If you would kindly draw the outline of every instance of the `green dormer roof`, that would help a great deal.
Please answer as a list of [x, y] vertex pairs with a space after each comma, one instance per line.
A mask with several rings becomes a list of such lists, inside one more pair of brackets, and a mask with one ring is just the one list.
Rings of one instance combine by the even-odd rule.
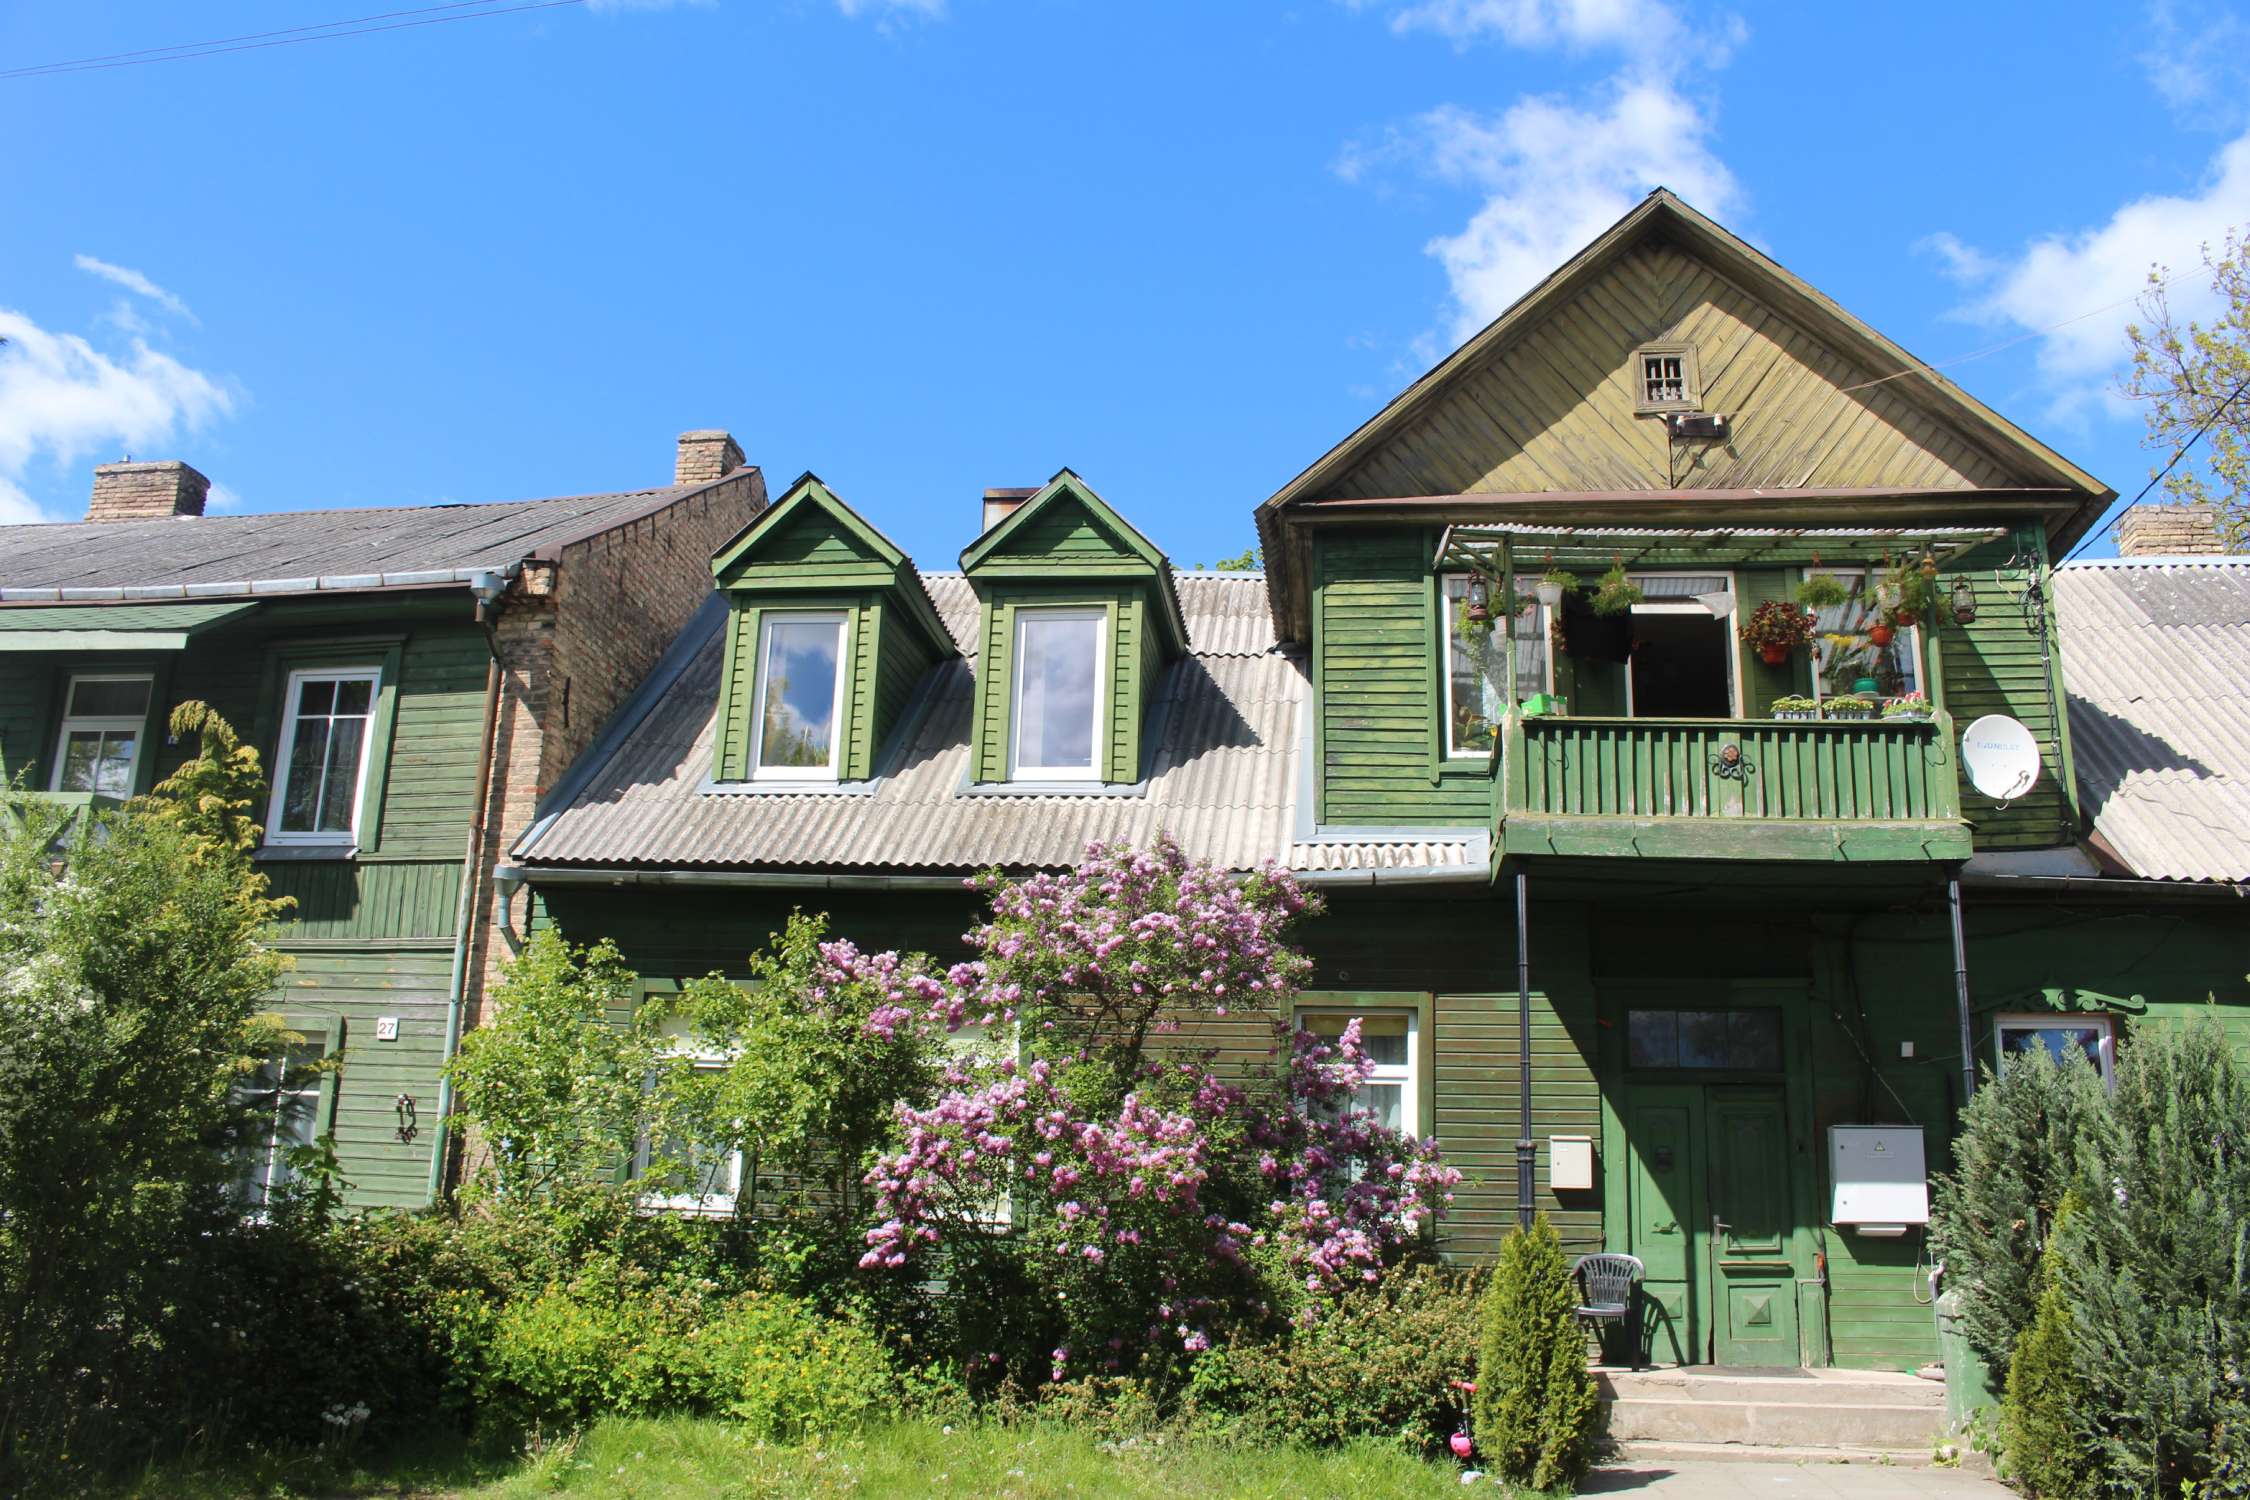
[[918, 632], [940, 656], [956, 656], [958, 648], [941, 621], [913, 562], [898, 546], [862, 518], [809, 470], [792, 484], [783, 498], [763, 511], [715, 553], [710, 566], [721, 589], [823, 590], [880, 588], [894, 590]]
[[1147, 582], [1155, 596], [1155, 614], [1169, 659], [1187, 651], [1185, 624], [1167, 556], [1105, 502], [1076, 473], [1064, 467], [1038, 492], [961, 553], [961, 567], [974, 587], [998, 579], [1052, 584], [1068, 580]]

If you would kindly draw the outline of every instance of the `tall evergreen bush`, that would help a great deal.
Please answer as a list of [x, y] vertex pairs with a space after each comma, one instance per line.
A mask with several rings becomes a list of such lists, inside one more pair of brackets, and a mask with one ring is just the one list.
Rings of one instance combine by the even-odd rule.
[[1542, 1213], [1529, 1231], [1509, 1235], [1485, 1296], [1472, 1431], [1478, 1449], [1494, 1471], [1511, 1480], [1547, 1489], [1574, 1482], [1588, 1468], [1594, 1443], [1598, 1403], [1583, 1335], [1573, 1313], [1578, 1300], [1567, 1260], [1554, 1230]]
[[[2056, 1257], [2043, 1261], [2034, 1284], [2039, 1288], [2034, 1315], [2018, 1340], [2006, 1382], [2001, 1421], [2001, 1451], [2010, 1474], [2041, 1500], [2072, 1500], [2092, 1493], [2091, 1418], [2086, 1387], [2074, 1368], [2074, 1321], [2072, 1305], [2053, 1275]], [[2058, 1212], [2058, 1221], [2068, 1216], [2079, 1200], [2069, 1195]]]

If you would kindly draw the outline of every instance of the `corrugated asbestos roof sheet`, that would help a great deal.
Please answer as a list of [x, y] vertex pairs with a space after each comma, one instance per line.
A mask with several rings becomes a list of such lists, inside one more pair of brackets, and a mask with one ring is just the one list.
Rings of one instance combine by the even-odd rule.
[[[934, 670], [919, 723], [872, 790], [814, 792], [706, 791], [723, 645], [715, 632], [570, 802], [515, 852], [536, 866], [965, 872], [991, 865], [1020, 868], [1067, 866], [1096, 838], [1146, 843], [1167, 830], [1194, 854], [1236, 869], [1254, 869], [1291, 851], [1300, 747], [1309, 683], [1302, 656], [1281, 649], [1274, 636], [1261, 575], [1180, 573], [1177, 579], [1192, 651], [1167, 674], [1150, 728], [1160, 736], [1148, 781], [1140, 795], [967, 795], [976, 598], [959, 572], [924, 574], [933, 601], [966, 655]], [[1403, 843], [1357, 844], [1321, 843], [1310, 869], [1354, 869], [1440, 863], [1445, 855], [1409, 861]]]
[[0, 609], [0, 633], [42, 632], [127, 631], [192, 632], [258, 608], [257, 602], [212, 601], [132, 605], [58, 605]]
[[683, 490], [658, 489], [510, 502], [0, 527], [0, 601], [178, 597], [235, 592], [294, 592], [442, 581], [467, 570], [508, 567], [545, 545], [597, 531], [662, 503]]
[[2109, 560], [2072, 564], [2056, 571], [2056, 590], [2074, 758], [2082, 795], [2101, 838], [2141, 877], [2161, 880], [2242, 882], [2250, 879], [2250, 558], [2199, 560]]

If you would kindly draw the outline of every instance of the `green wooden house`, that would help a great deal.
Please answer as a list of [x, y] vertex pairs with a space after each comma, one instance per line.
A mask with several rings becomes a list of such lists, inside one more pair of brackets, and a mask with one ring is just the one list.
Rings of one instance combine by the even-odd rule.
[[[101, 465], [87, 522], [0, 527], [0, 773], [24, 796], [77, 808], [114, 806], [156, 784], [194, 750], [166, 733], [173, 704], [206, 700], [260, 753], [270, 779], [257, 866], [294, 906], [271, 940], [290, 962], [273, 1006], [298, 1037], [249, 1083], [272, 1127], [240, 1163], [240, 1193], [254, 1210], [289, 1173], [286, 1149], [332, 1132], [351, 1203], [418, 1207], [437, 1193], [446, 1144], [443, 1064], [483, 992], [490, 853], [528, 821], [543, 756], [559, 766], [596, 731], [613, 701], [608, 662], [638, 679], [709, 591], [700, 559], [762, 504], [762, 482], [722, 433], [684, 437], [672, 486], [500, 504], [204, 516], [208, 480], [183, 462]], [[629, 612], [606, 604], [608, 577], [642, 577]], [[598, 642], [603, 675], [586, 675], [584, 641]]]
[[[972, 911], [963, 873], [1067, 865], [1089, 840], [1177, 836], [1193, 853], [1245, 871], [1276, 860], [1325, 890], [1330, 911], [1302, 933], [1318, 965], [1307, 1024], [1365, 1016], [1379, 1066], [1366, 1103], [1438, 1139], [1473, 1178], [1441, 1240], [1446, 1254], [1481, 1259], [1534, 1207], [1578, 1249], [1630, 1252], [1644, 1263], [1655, 1358], [1716, 1365], [1913, 1367], [1935, 1356], [1923, 1197], [1976, 1069], [2025, 1048], [2080, 1048], [2108, 1068], [2131, 1020], [2250, 1008], [2245, 848], [2194, 829], [2233, 817], [2226, 762], [2172, 741], [2233, 714], [2209, 745], [2243, 743], [2242, 673], [2194, 669], [2221, 635], [2132, 626], [2207, 607], [2242, 641], [2241, 574], [2216, 561], [2085, 578], [2053, 564], [2100, 520], [2112, 492], [1725, 230], [1659, 191], [1255, 510], [1264, 573], [1185, 573], [1077, 474], [987, 496], [955, 569], [923, 571], [813, 477], [716, 555], [719, 598], [555, 791], [501, 872], [507, 929], [618, 939], [654, 993], [743, 962], [794, 906], [821, 909], [860, 943], [953, 954]], [[2073, 673], [2069, 653], [2131, 653], [2141, 677], [2177, 687], [2160, 715], [2110, 665]], [[1742, 637], [1755, 620], [1788, 633], [1771, 655]], [[2074, 735], [2100, 717], [2098, 772]]]

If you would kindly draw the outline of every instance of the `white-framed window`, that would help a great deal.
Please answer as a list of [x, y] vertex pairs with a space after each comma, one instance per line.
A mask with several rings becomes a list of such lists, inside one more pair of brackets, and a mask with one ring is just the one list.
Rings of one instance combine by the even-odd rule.
[[843, 612], [768, 612], [761, 616], [750, 774], [756, 780], [834, 781], [839, 773], [848, 624]]
[[286, 715], [276, 758], [278, 768], [268, 816], [267, 841], [275, 844], [350, 843], [356, 839], [380, 674], [376, 667], [299, 670], [291, 673], [286, 684]]
[[153, 687], [153, 678], [144, 674], [74, 674], [67, 683], [64, 716], [59, 734], [51, 789], [60, 792], [87, 792], [125, 798], [133, 793]]
[[1011, 777], [1020, 780], [1101, 781], [1102, 721], [1107, 612], [1098, 608], [1039, 608], [1015, 611]]
[[1650, 345], [1636, 351], [1634, 361], [1636, 380], [1636, 409], [1643, 412], [1694, 409], [1701, 404], [1694, 348], [1689, 345]]
[[[1445, 682], [1446, 752], [1449, 757], [1483, 757], [1492, 749], [1493, 735], [1510, 702], [1502, 681], [1506, 668], [1506, 641], [1500, 636], [1497, 604], [1489, 633], [1467, 628], [1460, 612], [1471, 580], [1468, 574], [1445, 574], [1440, 581], [1447, 645]], [[1553, 689], [1548, 612], [1535, 598], [1510, 624], [1516, 643], [1516, 701]], [[1519, 575], [1516, 586], [1528, 599], [1531, 580]]]
[[[744, 1170], [744, 1154], [738, 1149], [715, 1149], [682, 1137], [653, 1138], [644, 1133], [635, 1153], [634, 1176], [643, 1182], [639, 1200], [644, 1208], [660, 1211], [718, 1216], [731, 1215], [737, 1207]], [[686, 1017], [666, 1017], [661, 1028], [670, 1039], [670, 1052], [665, 1066], [686, 1068], [705, 1073], [721, 1073], [731, 1065], [732, 1057], [699, 1046]]]
[[274, 1195], [295, 1179], [296, 1171], [290, 1161], [291, 1152], [313, 1144], [319, 1133], [323, 1078], [319, 1065], [327, 1053], [323, 1038], [308, 1035], [303, 1042], [284, 1045], [262, 1060], [252, 1074], [235, 1086], [235, 1100], [249, 1112], [248, 1129], [235, 1148], [236, 1166], [233, 1191], [236, 1203], [247, 1216], [265, 1216]]
[[1737, 599], [1732, 573], [1629, 572], [1628, 576], [1644, 596], [1630, 611], [1634, 642], [1625, 677], [1627, 714], [1636, 717], [1679, 718], [1730, 718], [1743, 700], [1735, 638]]
[[1421, 1088], [1422, 1050], [1418, 1011], [1408, 1008], [1354, 1007], [1299, 1007], [1297, 1025], [1332, 1043], [1355, 1017], [1360, 1021], [1361, 1047], [1374, 1070], [1349, 1101], [1349, 1107], [1371, 1113], [1380, 1124], [1418, 1137], [1427, 1133], [1427, 1124], [1421, 1119]]
[[2043, 1050], [2059, 1062], [2074, 1050], [2086, 1057], [2107, 1084], [2113, 1079], [2115, 1056], [2115, 1029], [2113, 1019], [2106, 1015], [2049, 1013], [2002, 1015], [1996, 1021], [1996, 1048], [2002, 1067], [2010, 1057]]
[[[1865, 567], [1823, 567], [1805, 570], [1803, 577], [1818, 571], [1836, 579], [1849, 593], [1844, 603], [1814, 611], [1813, 678], [1815, 700], [1846, 694], [1892, 698], [1921, 692], [1919, 626], [1898, 627], [1887, 645], [1877, 646], [1867, 637], [1878, 613], [1873, 574]], [[1857, 684], [1872, 680], [1874, 687], [1863, 693]]]

